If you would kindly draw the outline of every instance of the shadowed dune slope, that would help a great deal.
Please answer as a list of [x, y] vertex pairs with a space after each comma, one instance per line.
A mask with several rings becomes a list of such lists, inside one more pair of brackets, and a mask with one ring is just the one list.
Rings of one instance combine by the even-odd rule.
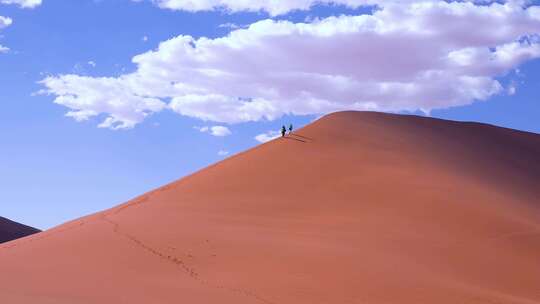
[[18, 223], [2, 217], [0, 217], [0, 243], [4, 243], [24, 237], [30, 235], [40, 232], [40, 230]]
[[115, 208], [71, 222], [42, 233], [0, 246], [0, 298], [6, 303], [70, 304], [75, 303], [235, 303], [316, 304], [331, 303], [410, 304], [427, 303], [486, 303], [527, 304], [540, 303], [540, 135], [473, 123], [463, 123], [416, 117], [364, 112], [341, 112], [326, 116], [287, 138], [280, 138], [230, 158]]

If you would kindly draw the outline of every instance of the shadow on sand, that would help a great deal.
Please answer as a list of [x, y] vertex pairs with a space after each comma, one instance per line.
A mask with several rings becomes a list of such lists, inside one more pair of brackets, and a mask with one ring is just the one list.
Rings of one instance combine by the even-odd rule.
[[313, 139], [299, 134], [294, 133], [290, 133], [292, 134], [289, 134], [289, 136], [295, 136], [305, 140], [313, 141]]
[[291, 137], [290, 135], [288, 136], [282, 137], [282, 138], [290, 140], [293, 140], [305, 143], [307, 143], [307, 141], [297, 138]]

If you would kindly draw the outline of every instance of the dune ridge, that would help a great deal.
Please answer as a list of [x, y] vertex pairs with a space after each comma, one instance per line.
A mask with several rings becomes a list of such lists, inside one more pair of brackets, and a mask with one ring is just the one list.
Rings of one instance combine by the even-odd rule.
[[0, 246], [0, 297], [10, 303], [208, 303], [376, 303], [508, 303], [525, 304], [540, 303], [540, 135], [475, 123], [463, 123], [419, 117], [365, 112], [341, 112], [328, 115], [285, 138], [280, 138], [229, 158], [189, 176], [143, 195], [117, 207], [65, 224], [45, 232]]

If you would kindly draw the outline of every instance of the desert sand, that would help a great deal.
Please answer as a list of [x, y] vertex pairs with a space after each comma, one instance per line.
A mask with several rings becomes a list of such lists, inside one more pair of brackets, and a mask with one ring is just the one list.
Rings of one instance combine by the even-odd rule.
[[540, 303], [540, 135], [475, 123], [464, 123], [418, 117], [362, 112], [341, 112], [328, 115], [286, 138], [280, 138], [225, 160], [192, 175], [136, 198], [115, 208], [67, 223], [56, 228], [0, 246], [0, 299], [2, 303], [76, 304], [83, 303], [149, 303], [230, 304], [255, 303], [294, 304], [350, 303], [385, 304], [453, 303], [526, 304]]
[[0, 217], [0, 243], [3, 243], [17, 239], [30, 235], [40, 232], [40, 230], [12, 221], [6, 218]]

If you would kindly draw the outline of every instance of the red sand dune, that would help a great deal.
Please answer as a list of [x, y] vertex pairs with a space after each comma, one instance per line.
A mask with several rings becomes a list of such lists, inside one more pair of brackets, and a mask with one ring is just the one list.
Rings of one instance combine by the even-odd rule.
[[76, 304], [83, 303], [235, 303], [315, 304], [330, 303], [407, 304], [540, 303], [540, 135], [473, 123], [462, 123], [410, 116], [352, 112], [343, 112], [326, 116], [288, 138], [276, 140], [230, 158], [188, 177], [146, 194], [116, 208], [68, 223], [46, 232], [0, 246], [0, 298], [2, 303]]
[[18, 223], [2, 217], [0, 217], [0, 243], [4, 243], [30, 235], [40, 232], [40, 230]]

